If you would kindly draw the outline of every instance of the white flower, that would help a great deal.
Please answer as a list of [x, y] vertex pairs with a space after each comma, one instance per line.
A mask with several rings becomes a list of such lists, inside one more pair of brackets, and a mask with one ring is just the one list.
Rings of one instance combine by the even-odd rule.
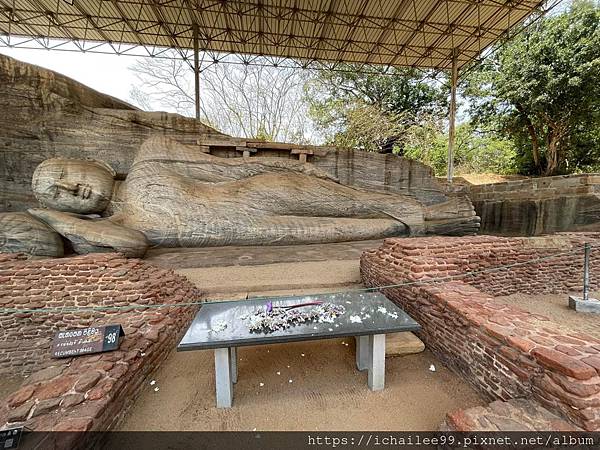
[[388, 313], [388, 317], [389, 316], [393, 318], [396, 319], [398, 318], [398, 314], [394, 312], [390, 312], [392, 313]]
[[377, 310], [378, 310], [378, 312], [385, 314], [387, 313], [387, 309], [385, 307], [379, 306]]
[[354, 316], [350, 316], [350, 322], [353, 323], [362, 323], [362, 321], [361, 317], [357, 315], [352, 315]]
[[227, 328], [227, 324], [226, 322], [222, 320], [218, 320], [214, 326], [211, 330], [211, 331], [216, 332], [220, 332], [226, 329]]

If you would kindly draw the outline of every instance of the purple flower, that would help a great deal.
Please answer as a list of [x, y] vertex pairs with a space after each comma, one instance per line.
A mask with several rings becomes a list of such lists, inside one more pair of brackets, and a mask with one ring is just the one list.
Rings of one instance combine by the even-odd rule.
[[266, 306], [267, 313], [271, 313], [273, 309], [273, 305], [271, 301], [269, 301]]

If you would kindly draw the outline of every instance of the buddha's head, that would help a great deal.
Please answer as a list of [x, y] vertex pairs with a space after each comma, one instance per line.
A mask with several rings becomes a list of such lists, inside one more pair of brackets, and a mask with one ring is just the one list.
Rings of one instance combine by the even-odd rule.
[[54, 210], [84, 214], [100, 213], [106, 209], [111, 198], [113, 188], [115, 173], [111, 167], [101, 161], [60, 158], [54, 158], [42, 162], [34, 172], [32, 180], [32, 189], [35, 196], [42, 205]]

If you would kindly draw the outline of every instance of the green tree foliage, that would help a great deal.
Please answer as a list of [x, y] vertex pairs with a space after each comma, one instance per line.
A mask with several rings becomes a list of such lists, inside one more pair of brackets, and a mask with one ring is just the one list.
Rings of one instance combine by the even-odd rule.
[[[514, 145], [510, 140], [496, 138], [493, 133], [482, 133], [478, 131], [469, 122], [457, 126], [454, 159], [456, 174], [482, 173], [512, 174], [516, 172], [515, 160], [517, 155]], [[442, 176], [447, 173], [448, 134], [444, 132], [431, 132], [431, 128], [421, 127], [414, 127], [410, 132], [411, 137], [404, 149], [404, 157], [418, 160], [432, 167], [436, 175]]]
[[367, 71], [358, 69], [352, 65], [345, 65], [334, 71], [319, 71], [314, 79], [306, 85], [306, 98], [309, 104], [309, 114], [330, 144], [361, 149], [368, 151], [391, 151], [393, 147], [403, 146], [403, 138], [407, 129], [424, 123], [441, 127], [441, 119], [445, 116], [447, 109], [447, 90], [442, 83], [429, 80], [419, 71], [412, 69], [385, 69], [374, 66]]
[[559, 15], [547, 17], [531, 25], [509, 41], [476, 70], [467, 76], [465, 93], [471, 101], [471, 114], [476, 123], [495, 129], [512, 140], [519, 152], [517, 160], [521, 171], [528, 174], [551, 175], [597, 167], [599, 154], [600, 104], [600, 8], [597, 2], [574, 2], [570, 9]]

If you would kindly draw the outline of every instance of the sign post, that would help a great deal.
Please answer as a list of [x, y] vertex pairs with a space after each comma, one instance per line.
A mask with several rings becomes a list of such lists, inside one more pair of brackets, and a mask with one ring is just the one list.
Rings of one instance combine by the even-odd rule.
[[52, 358], [60, 358], [112, 351], [118, 349], [120, 337], [125, 335], [125, 334], [120, 324], [96, 327], [92, 327], [62, 331], [56, 333], [53, 341], [52, 354]]

